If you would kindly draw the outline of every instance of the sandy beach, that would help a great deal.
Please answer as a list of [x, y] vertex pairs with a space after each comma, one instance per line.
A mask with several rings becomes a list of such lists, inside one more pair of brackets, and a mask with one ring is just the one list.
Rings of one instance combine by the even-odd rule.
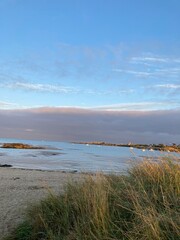
[[58, 171], [50, 171], [28, 170], [20, 169], [4, 168], [0, 168], [0, 239], [2, 239], [6, 234], [14, 229], [23, 219], [26, 208], [31, 204], [32, 204], [47, 196], [48, 192], [48, 189], [50, 189], [57, 194], [63, 192], [63, 187], [68, 181], [73, 180], [80, 180], [85, 175], [78, 173], [66, 173]]

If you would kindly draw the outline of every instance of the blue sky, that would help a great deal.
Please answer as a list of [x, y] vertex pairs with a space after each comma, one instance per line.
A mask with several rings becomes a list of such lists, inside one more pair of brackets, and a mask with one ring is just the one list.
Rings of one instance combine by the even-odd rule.
[[0, 109], [7, 109], [45, 107], [74, 107], [110, 110], [151, 110], [176, 109], [180, 107], [180, 30], [179, 26], [180, 18], [180, 2], [176, 0], [94, 0], [88, 1], [82, 0], [0, 0]]
[[140, 143], [180, 143], [180, 129], [179, 125], [180, 109], [180, 0], [174, 0], [25, 0], [0, 0], [0, 137], [65, 141], [105, 141], [121, 143], [133, 142]]

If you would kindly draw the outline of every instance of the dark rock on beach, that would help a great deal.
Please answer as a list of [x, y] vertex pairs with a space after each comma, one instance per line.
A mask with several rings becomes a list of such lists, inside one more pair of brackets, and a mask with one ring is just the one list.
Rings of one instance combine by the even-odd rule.
[[0, 167], [12, 167], [12, 165], [8, 164], [0, 164]]

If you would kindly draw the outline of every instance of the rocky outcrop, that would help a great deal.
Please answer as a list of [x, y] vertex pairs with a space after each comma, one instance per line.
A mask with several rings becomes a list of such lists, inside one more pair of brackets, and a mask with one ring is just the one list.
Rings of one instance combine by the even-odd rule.
[[29, 145], [30, 144], [16, 143], [4, 143], [1, 148], [6, 148], [21, 149], [46, 149], [44, 147]]
[[12, 165], [8, 164], [0, 164], [0, 167], [12, 167]]

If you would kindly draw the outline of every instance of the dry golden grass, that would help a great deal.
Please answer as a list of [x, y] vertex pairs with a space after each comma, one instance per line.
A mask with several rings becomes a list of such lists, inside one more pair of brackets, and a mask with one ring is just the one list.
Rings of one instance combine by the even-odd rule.
[[63, 195], [57, 196], [50, 193], [49, 198], [43, 201], [29, 210], [26, 221], [7, 239], [16, 240], [36, 240], [40, 239], [59, 240], [105, 240], [126, 239], [133, 240], [137, 239], [142, 240], [178, 240], [180, 235], [180, 208], [180, 166], [177, 159], [162, 159], [157, 162], [152, 162], [144, 161], [137, 164], [130, 169], [127, 175], [108, 175], [98, 174], [95, 176], [89, 176], [83, 181], [79, 183], [71, 183], [67, 185]]

